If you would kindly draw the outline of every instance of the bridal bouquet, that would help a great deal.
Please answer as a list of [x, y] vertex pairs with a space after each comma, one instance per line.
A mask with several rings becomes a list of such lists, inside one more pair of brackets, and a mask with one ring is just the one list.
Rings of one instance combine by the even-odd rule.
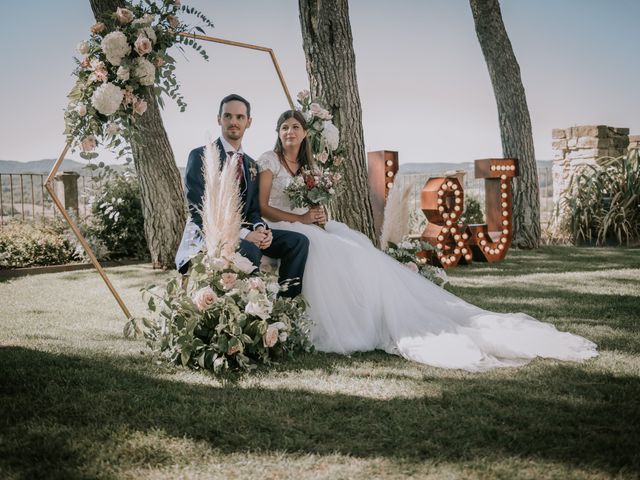
[[[79, 43], [76, 49], [81, 56], [75, 59], [77, 66], [73, 73], [77, 80], [69, 95], [69, 104], [65, 112], [65, 135], [72, 148], [80, 148], [82, 158], [90, 160], [97, 156], [95, 150], [101, 138], [106, 146], [122, 156], [130, 151], [127, 142], [136, 136], [137, 118], [145, 114], [148, 107], [147, 101], [155, 95], [162, 106], [160, 95], [162, 91], [175, 101], [183, 112], [186, 106], [175, 78], [175, 61], [166, 51], [177, 42], [192, 47], [207, 60], [207, 55], [194, 40], [178, 34], [187, 32], [188, 27], [179, 20], [178, 13], [185, 13], [194, 15], [207, 26], [214, 26], [202, 13], [190, 7], [182, 6], [180, 0], [164, 0], [157, 2], [146, 0], [137, 5], [126, 3], [126, 8], [120, 8], [91, 27], [89, 38]], [[200, 32], [205, 33], [199, 26], [194, 28]]]
[[293, 207], [307, 207], [327, 205], [338, 192], [342, 178], [342, 169], [344, 161], [338, 128], [332, 123], [332, 114], [319, 104], [311, 101], [311, 96], [309, 90], [302, 90], [297, 97], [301, 112], [306, 120], [308, 131], [307, 136], [316, 163], [312, 167], [302, 169], [300, 173], [285, 190], [289, 197]]
[[427, 251], [435, 249], [427, 242], [423, 242], [418, 239], [413, 239], [406, 237], [398, 244], [388, 242], [388, 246], [385, 252], [411, 270], [419, 274], [428, 280], [442, 287], [448, 283], [448, 277], [444, 269], [433, 266], [427, 263], [426, 257], [420, 256], [419, 252]]
[[[188, 282], [183, 286], [181, 277], [177, 275], [169, 281], [163, 290], [153, 286], [143, 290], [150, 314], [141, 320], [149, 346], [162, 357], [184, 366], [208, 369], [218, 373], [228, 370], [252, 370], [259, 364], [269, 364], [274, 360], [312, 349], [309, 339], [310, 321], [306, 313], [306, 301], [300, 296], [292, 299], [277, 296], [288, 285], [279, 285], [275, 275], [254, 271], [254, 265], [237, 251], [241, 221], [236, 168], [237, 156], [226, 162], [221, 174], [219, 168], [219, 152], [211, 145], [206, 149], [205, 186], [202, 215], [205, 251], [192, 258]], [[137, 321], [128, 324], [125, 334], [140, 330]]]

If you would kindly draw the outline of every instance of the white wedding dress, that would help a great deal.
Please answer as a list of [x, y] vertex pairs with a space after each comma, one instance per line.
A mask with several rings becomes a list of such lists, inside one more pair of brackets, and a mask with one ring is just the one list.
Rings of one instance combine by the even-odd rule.
[[[498, 367], [521, 365], [538, 356], [564, 360], [581, 361], [598, 355], [595, 344], [579, 336], [559, 331], [551, 324], [541, 322], [523, 313], [505, 314], [490, 312], [470, 304], [423, 278], [373, 246], [367, 237], [339, 222], [329, 221], [325, 229], [297, 222], [269, 222], [270, 228], [296, 231], [308, 237], [310, 244], [303, 282], [303, 293], [310, 305], [310, 315], [313, 325], [310, 338], [318, 351], [344, 353], [381, 349], [417, 362], [444, 368], [455, 368], [475, 371]], [[288, 212], [304, 213], [307, 209], [292, 209], [288, 197], [284, 192], [292, 177], [280, 163], [274, 152], [267, 152], [258, 159], [260, 171], [269, 170], [274, 174], [269, 205]]]

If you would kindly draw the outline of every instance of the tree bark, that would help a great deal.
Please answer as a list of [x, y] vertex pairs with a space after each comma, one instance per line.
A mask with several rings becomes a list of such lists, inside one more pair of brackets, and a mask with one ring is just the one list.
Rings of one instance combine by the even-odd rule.
[[299, 10], [304, 50], [312, 97], [324, 105], [333, 116], [333, 120], [340, 133], [341, 142], [345, 149], [346, 163], [344, 179], [346, 187], [330, 210], [334, 218], [365, 234], [377, 245], [378, 240], [375, 235], [373, 215], [368, 191], [367, 176], [367, 166], [362, 123], [362, 111], [357, 83], [355, 61], [347, 0], [299, 0]]
[[538, 180], [530, 117], [518, 63], [504, 25], [498, 0], [470, 0], [477, 36], [487, 64], [497, 104], [503, 152], [504, 157], [519, 159], [519, 176], [514, 180], [513, 199], [514, 245], [521, 248], [538, 248], [540, 240], [540, 209]]
[[[146, 88], [143, 96], [148, 105], [147, 111], [137, 120], [142, 141], [131, 141], [133, 157], [141, 189], [141, 201], [143, 209], [145, 235], [154, 268], [175, 268], [175, 256], [186, 220], [186, 211], [181, 177], [162, 120], [158, 103], [150, 88]], [[91, 7], [97, 20], [125, 5], [123, 0], [90, 0]]]

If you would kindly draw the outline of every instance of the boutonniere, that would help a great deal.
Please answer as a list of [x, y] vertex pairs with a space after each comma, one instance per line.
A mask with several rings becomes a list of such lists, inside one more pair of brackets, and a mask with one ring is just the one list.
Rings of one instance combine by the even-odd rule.
[[251, 181], [255, 181], [256, 178], [258, 173], [256, 166], [254, 163], [251, 163], [249, 167], [249, 174], [250, 172]]

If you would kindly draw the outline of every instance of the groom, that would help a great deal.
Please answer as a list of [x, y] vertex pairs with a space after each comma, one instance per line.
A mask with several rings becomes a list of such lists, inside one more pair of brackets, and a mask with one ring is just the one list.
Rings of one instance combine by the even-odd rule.
[[[250, 108], [249, 102], [240, 96], [233, 94], [222, 99], [219, 109], [218, 120], [222, 135], [215, 142], [220, 152], [221, 168], [227, 158], [237, 153], [242, 160], [238, 166], [238, 178], [242, 207], [243, 227], [240, 232], [240, 253], [249, 259], [258, 268], [263, 254], [280, 260], [279, 279], [281, 283], [287, 280], [299, 279], [281, 294], [292, 298], [301, 292], [301, 284], [308, 252], [309, 241], [304, 235], [294, 232], [269, 229], [260, 214], [258, 194], [258, 176], [255, 161], [243, 152], [241, 144], [245, 130], [251, 125]], [[176, 264], [180, 273], [186, 273], [189, 266], [189, 259], [200, 251], [204, 243], [202, 236], [202, 197], [204, 193], [204, 177], [203, 173], [204, 147], [200, 147], [191, 151], [186, 168], [185, 189], [190, 213], [176, 257]]]

